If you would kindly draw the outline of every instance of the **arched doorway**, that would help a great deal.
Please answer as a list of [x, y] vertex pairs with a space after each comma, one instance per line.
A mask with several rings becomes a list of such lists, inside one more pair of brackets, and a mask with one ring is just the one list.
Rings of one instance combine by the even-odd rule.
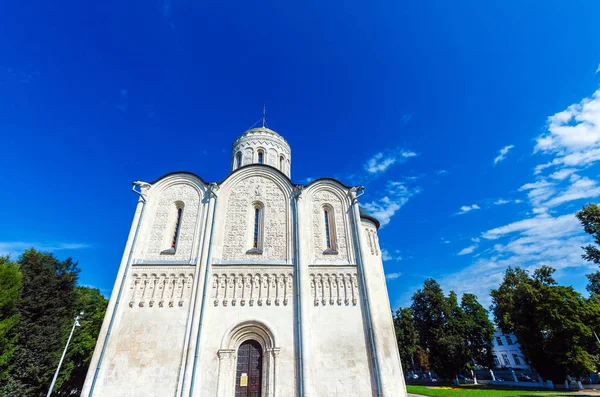
[[242, 343], [238, 349], [237, 355], [235, 393], [235, 397], [261, 397], [262, 381], [262, 359], [263, 353], [261, 345], [256, 340], [247, 340]]

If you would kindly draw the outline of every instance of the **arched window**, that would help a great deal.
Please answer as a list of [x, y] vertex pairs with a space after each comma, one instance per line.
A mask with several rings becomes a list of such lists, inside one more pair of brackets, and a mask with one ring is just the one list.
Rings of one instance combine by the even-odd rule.
[[259, 164], [263, 164], [264, 162], [264, 151], [260, 150], [258, 152], [258, 162]]
[[261, 202], [257, 202], [253, 204], [252, 211], [252, 248], [246, 252], [252, 254], [262, 254], [263, 248], [263, 240], [264, 208]]
[[166, 234], [164, 237], [163, 242], [165, 245], [165, 249], [160, 254], [175, 254], [177, 247], [180, 234], [183, 216], [184, 203], [180, 201], [176, 201], [174, 204], [174, 209], [172, 206], [171, 212], [168, 219]]
[[242, 154], [241, 152], [237, 152], [236, 157], [236, 162], [235, 167], [236, 169], [241, 167], [242, 163]]
[[325, 250], [322, 254], [338, 254], [336, 245], [335, 226], [335, 221], [333, 208], [327, 205], [323, 207], [324, 230], [325, 238]]
[[176, 206], [177, 210], [176, 214], [176, 218], [175, 225], [173, 233], [171, 245], [171, 249], [175, 250], [177, 245], [179, 235], [181, 227], [182, 214], [183, 208], [183, 203], [177, 203]]
[[285, 163], [285, 159], [283, 155], [281, 155], [280, 158], [280, 167], [279, 167], [282, 172], [284, 171]]

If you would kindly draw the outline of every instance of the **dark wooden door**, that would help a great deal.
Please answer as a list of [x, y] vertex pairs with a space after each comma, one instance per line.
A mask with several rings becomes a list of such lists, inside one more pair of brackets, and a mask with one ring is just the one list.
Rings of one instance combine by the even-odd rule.
[[259, 343], [253, 340], [249, 340], [242, 343], [238, 350], [236, 378], [235, 397], [261, 397], [262, 375], [262, 349]]

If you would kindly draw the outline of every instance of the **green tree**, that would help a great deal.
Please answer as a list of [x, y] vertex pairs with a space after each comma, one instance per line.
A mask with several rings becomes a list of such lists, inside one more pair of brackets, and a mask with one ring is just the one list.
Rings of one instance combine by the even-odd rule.
[[0, 380], [8, 377], [7, 365], [17, 346], [17, 336], [15, 329], [19, 319], [19, 315], [17, 309], [17, 305], [21, 292], [21, 274], [17, 263], [12, 262], [9, 257], [4, 256], [0, 256]]
[[76, 292], [74, 288], [78, 277], [78, 264], [70, 258], [60, 262], [54, 255], [30, 249], [21, 254], [18, 261], [22, 276], [22, 291], [17, 307], [19, 319], [16, 329], [18, 345], [8, 363], [9, 377], [0, 383], [0, 396], [9, 396], [14, 397], [38, 395], [44, 393], [50, 382], [66, 340], [66, 334], [71, 325], [75, 309]]
[[464, 313], [458, 304], [456, 294], [452, 291], [447, 298], [436, 280], [429, 279], [424, 282], [423, 288], [418, 290], [412, 297], [412, 309], [415, 323], [418, 333], [420, 346], [426, 349], [430, 367], [441, 377], [450, 379], [455, 378], [467, 363], [466, 340], [463, 334], [464, 322]]
[[600, 265], [600, 250], [597, 246], [600, 245], [600, 206], [593, 204], [587, 204], [575, 215], [583, 225], [585, 232], [593, 236], [596, 246], [589, 244], [583, 248], [585, 252], [582, 257], [586, 260]]
[[488, 312], [477, 300], [476, 296], [472, 294], [463, 294], [461, 301], [461, 307], [464, 314], [464, 335], [467, 341], [467, 353], [468, 361], [486, 368], [489, 368], [493, 366], [492, 342], [495, 329], [493, 323], [489, 320]]
[[108, 302], [97, 288], [76, 287], [77, 297], [75, 305], [77, 311], [83, 311], [84, 315], [80, 318], [79, 322], [81, 326], [76, 329], [55, 386], [54, 396], [66, 396], [79, 395], [81, 391], [105, 314]]
[[415, 355], [417, 351], [417, 331], [413, 320], [412, 311], [410, 308], [399, 308], [394, 315], [394, 323], [398, 347], [403, 368], [407, 369], [411, 368], [414, 372], [415, 368]]
[[[584, 249], [583, 259], [593, 262], [596, 264], [600, 265], [600, 250], [597, 245], [600, 245], [600, 206], [593, 204], [587, 204], [576, 215], [576, 216], [584, 227], [585, 232], [593, 236], [596, 246], [590, 244], [582, 248]], [[592, 298], [600, 300], [600, 271], [595, 272], [587, 275], [589, 282], [586, 288], [590, 294]]]
[[522, 351], [532, 365], [544, 378], [562, 382], [567, 375], [582, 376], [595, 370], [598, 348], [594, 341], [590, 325], [598, 322], [599, 316], [598, 303], [587, 300], [571, 287], [557, 285], [552, 276], [555, 270], [544, 265], [531, 275], [525, 270], [518, 268], [508, 268], [503, 281], [499, 288], [491, 292], [493, 303], [493, 311], [496, 321], [505, 333], [513, 332], [519, 341]]

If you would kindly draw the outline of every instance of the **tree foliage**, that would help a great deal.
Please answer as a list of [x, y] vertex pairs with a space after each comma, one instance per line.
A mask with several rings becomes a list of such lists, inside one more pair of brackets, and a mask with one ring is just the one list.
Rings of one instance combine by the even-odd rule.
[[600, 245], [600, 206], [593, 204], [587, 204], [576, 215], [579, 220], [583, 225], [585, 232], [593, 236], [596, 246], [592, 245], [591, 244], [583, 247], [585, 253], [582, 256], [585, 260], [593, 262], [600, 265], [600, 250], [597, 246]]
[[12, 262], [9, 257], [0, 256], [0, 380], [6, 378], [8, 375], [7, 371], [1, 371], [7, 368], [7, 364], [16, 349], [17, 343], [17, 335], [14, 331], [19, 319], [19, 315], [17, 309], [17, 305], [21, 292], [21, 275], [17, 263]]
[[489, 320], [488, 312], [477, 300], [475, 295], [466, 293], [462, 296], [461, 303], [461, 308], [464, 314], [464, 333], [467, 343], [467, 354], [469, 363], [475, 363], [483, 367], [490, 368], [494, 365], [493, 359], [492, 344], [493, 336], [495, 329], [493, 323]]
[[491, 292], [493, 303], [493, 311], [496, 321], [505, 333], [513, 332], [519, 341], [522, 351], [532, 365], [544, 378], [562, 382], [567, 375], [582, 376], [595, 370], [598, 348], [593, 338], [591, 326], [599, 320], [599, 306], [597, 302], [587, 300], [571, 287], [557, 285], [552, 276], [555, 270], [544, 265], [531, 274], [520, 268], [508, 268], [503, 281], [499, 288]]
[[57, 385], [58, 395], [75, 395], [81, 388], [106, 307], [106, 300], [100, 294], [98, 290], [76, 286], [79, 271], [78, 264], [71, 259], [59, 260], [54, 255], [30, 249], [24, 252], [14, 264], [7, 258], [0, 258], [0, 397], [38, 396], [45, 395], [57, 366], [72, 326], [75, 314], [83, 309], [90, 315], [81, 321], [82, 326], [76, 330], [67, 354]]
[[411, 368], [414, 372], [415, 368], [415, 357], [418, 347], [417, 342], [418, 334], [413, 320], [412, 311], [410, 308], [399, 308], [396, 312], [393, 319], [395, 328], [397, 342], [402, 365], [406, 369]]
[[76, 309], [84, 312], [84, 316], [80, 318], [79, 322], [81, 326], [77, 328], [71, 342], [55, 387], [55, 395], [60, 396], [65, 396], [78, 395], [81, 391], [93, 353], [107, 307], [108, 301], [101, 294], [99, 290], [95, 288], [81, 287], [76, 287], [77, 297], [75, 304]]
[[491, 342], [494, 328], [487, 316], [487, 311], [479, 304], [475, 295], [469, 294], [463, 295], [460, 306], [456, 294], [451, 291], [447, 297], [436, 280], [428, 279], [424, 284], [412, 297], [412, 310], [414, 322], [418, 335], [418, 345], [427, 352], [425, 359], [430, 367], [442, 377], [447, 378], [454, 378], [469, 365], [490, 366], [492, 362], [491, 349]]

